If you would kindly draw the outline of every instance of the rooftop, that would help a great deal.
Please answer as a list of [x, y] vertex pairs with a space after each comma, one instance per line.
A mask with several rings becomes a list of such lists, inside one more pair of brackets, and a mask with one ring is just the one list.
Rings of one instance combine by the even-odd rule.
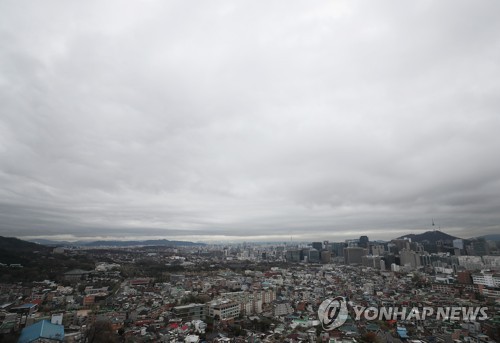
[[23, 329], [20, 337], [17, 343], [28, 343], [40, 338], [49, 339], [62, 342], [64, 339], [64, 327], [61, 325], [56, 325], [47, 320], [44, 320], [37, 323], [27, 327]]

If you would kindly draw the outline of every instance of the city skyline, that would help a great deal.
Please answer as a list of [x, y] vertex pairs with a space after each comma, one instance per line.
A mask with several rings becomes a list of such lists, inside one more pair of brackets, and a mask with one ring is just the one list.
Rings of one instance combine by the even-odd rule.
[[[201, 243], [220, 245], [229, 244], [284, 244], [292, 246], [296, 244], [302, 245], [306, 244], [328, 242], [332, 243], [339, 242], [341, 243], [357, 241], [364, 236], [355, 237], [353, 232], [341, 232], [334, 236], [326, 233], [322, 236], [318, 236], [313, 238], [300, 236], [297, 237], [291, 236], [286, 239], [278, 239], [284, 237], [280, 236], [275, 240], [272, 239], [273, 235], [268, 235], [260, 237], [248, 236], [247, 239], [242, 238], [238, 239], [229, 239], [225, 238], [220, 240], [215, 237], [211, 239], [199, 240], [189, 240], [189, 237], [176, 239], [171, 239], [171, 237], [159, 236], [138, 236], [130, 237], [104, 236], [76, 237], [67, 235], [57, 236], [36, 236], [18, 237], [18, 238], [43, 244], [52, 244], [52, 242], [71, 243], [77, 243], [86, 244], [92, 242], [97, 242], [114, 241], [112, 242], [157, 241], [166, 240], [175, 241]], [[370, 243], [388, 242], [399, 239], [411, 239], [412, 234], [421, 234], [433, 232], [440, 232], [447, 234], [445, 231], [433, 228], [426, 231], [418, 232], [406, 232], [398, 236], [394, 236], [384, 239], [377, 237], [370, 239]], [[482, 235], [466, 237], [459, 237], [451, 236], [461, 240], [473, 240], [478, 238], [499, 236], [498, 234]], [[495, 242], [499, 238], [491, 238]]]
[[419, 3], [322, 1], [313, 4], [298, 2], [256, 3], [198, 2], [196, 6], [182, 2], [84, 2], [0, 3], [0, 100], [0, 236], [62, 240], [151, 239], [202, 241], [288, 241], [291, 236], [300, 241], [347, 239], [365, 235], [381, 241], [437, 228], [464, 239], [500, 232], [500, 137], [497, 133], [500, 123], [500, 45], [498, 41], [500, 3], [453, 1]]

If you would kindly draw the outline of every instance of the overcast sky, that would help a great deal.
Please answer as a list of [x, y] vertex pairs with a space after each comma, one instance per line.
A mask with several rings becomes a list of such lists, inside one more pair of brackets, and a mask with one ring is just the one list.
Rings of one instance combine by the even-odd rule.
[[387, 239], [431, 229], [431, 218], [443, 231], [465, 238], [500, 231], [500, 1], [197, 1], [0, 1], [0, 235], [28, 238], [83, 239], [167, 238], [198, 241], [241, 240], [342, 240], [366, 234], [372, 239]]

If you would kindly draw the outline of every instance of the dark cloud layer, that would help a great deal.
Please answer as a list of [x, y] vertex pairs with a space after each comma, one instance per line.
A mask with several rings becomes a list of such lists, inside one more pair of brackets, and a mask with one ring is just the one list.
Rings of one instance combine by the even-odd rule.
[[368, 233], [372, 238], [387, 239], [403, 233], [429, 229], [432, 217], [444, 231], [465, 237], [500, 232], [500, 135], [500, 42], [499, 3], [491, 0], [478, 3], [455, 1], [402, 3], [394, 1], [246, 2], [212, 2], [114, 1], [55, 1], [33, 2], [3, 1], [0, 10], [0, 235], [24, 237], [47, 236], [64, 239], [161, 237], [192, 240], [297, 239], [345, 239]]

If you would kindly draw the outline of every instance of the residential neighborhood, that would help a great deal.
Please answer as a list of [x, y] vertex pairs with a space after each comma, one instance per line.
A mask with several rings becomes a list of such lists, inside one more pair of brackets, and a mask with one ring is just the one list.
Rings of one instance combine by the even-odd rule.
[[[0, 337], [6, 341], [29, 342], [28, 337], [68, 342], [385, 342], [494, 342], [500, 339], [500, 257], [496, 243], [490, 243], [489, 255], [461, 255], [467, 248], [457, 248], [458, 241], [439, 242], [432, 253], [425, 250], [427, 245], [405, 238], [384, 242], [370, 242], [362, 237], [340, 243], [318, 242], [306, 243], [211, 245], [192, 247], [148, 247], [89, 249], [76, 248], [54, 249], [50, 254], [84, 255], [95, 262], [93, 269], [70, 269], [51, 280], [0, 284]], [[445, 320], [431, 316], [426, 318], [371, 319], [367, 311], [361, 316], [356, 316], [360, 309], [390, 308], [486, 308], [487, 319], [478, 320]], [[318, 314], [319, 305], [326, 299], [339, 296], [347, 300], [349, 313], [343, 325], [332, 330], [325, 330]]]

